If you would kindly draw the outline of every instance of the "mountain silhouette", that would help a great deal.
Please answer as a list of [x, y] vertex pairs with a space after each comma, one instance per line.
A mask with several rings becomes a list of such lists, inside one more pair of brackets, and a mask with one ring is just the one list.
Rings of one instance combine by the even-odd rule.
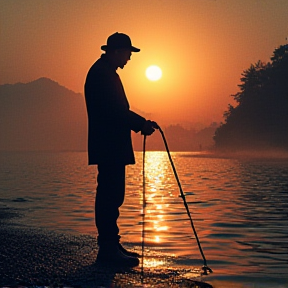
[[[84, 96], [80, 93], [76, 93], [48, 78], [43, 77], [28, 83], [21, 83], [0, 85], [0, 151], [87, 151], [87, 117]], [[185, 130], [181, 125], [171, 125], [167, 127], [162, 127], [169, 142], [169, 147], [171, 151], [196, 151], [200, 149], [207, 149], [213, 145], [213, 137], [216, 127], [211, 124], [211, 126], [197, 132], [192, 129]], [[159, 133], [154, 133], [147, 142], [147, 150], [166, 150], [162, 139]], [[140, 133], [132, 133], [133, 145], [135, 150], [142, 150], [143, 146], [143, 139]], [[133, 107], [133, 111], [139, 111], [140, 114], [149, 119], [150, 115]]]
[[9, 151], [33, 151], [37, 150], [62, 151], [82, 151], [86, 150], [87, 134], [87, 124], [85, 102], [83, 95], [72, 91], [52, 80], [47, 78], [40, 78], [32, 82], [0, 85], [0, 150]]

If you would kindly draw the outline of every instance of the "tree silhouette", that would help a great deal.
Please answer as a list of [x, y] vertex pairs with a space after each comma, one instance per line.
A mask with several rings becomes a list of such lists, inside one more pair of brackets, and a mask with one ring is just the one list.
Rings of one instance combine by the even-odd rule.
[[237, 103], [236, 108], [229, 104], [228, 110], [223, 113], [224, 121], [215, 132], [214, 139], [216, 148], [221, 149], [237, 150], [250, 149], [266, 149], [279, 148], [288, 150], [288, 45], [282, 45], [274, 50], [270, 63], [264, 63], [261, 61], [251, 65], [248, 69], [243, 71], [239, 87], [240, 91], [233, 95], [231, 95]]

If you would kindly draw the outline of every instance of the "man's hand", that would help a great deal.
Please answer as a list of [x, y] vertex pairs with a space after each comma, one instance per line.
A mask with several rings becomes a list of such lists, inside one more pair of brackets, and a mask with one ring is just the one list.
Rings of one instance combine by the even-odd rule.
[[155, 129], [158, 129], [159, 127], [157, 123], [153, 121], [147, 120], [142, 128], [141, 133], [143, 135], [144, 135], [148, 136], [154, 133]]

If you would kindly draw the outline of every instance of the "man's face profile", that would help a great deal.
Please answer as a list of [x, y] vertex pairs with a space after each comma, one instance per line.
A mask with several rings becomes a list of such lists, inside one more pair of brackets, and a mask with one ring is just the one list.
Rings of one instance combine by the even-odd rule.
[[132, 50], [124, 48], [126, 49], [117, 49], [115, 52], [117, 56], [118, 62], [118, 68], [119, 66], [122, 70], [127, 63], [129, 59], [130, 61], [131, 55], [131, 51]]

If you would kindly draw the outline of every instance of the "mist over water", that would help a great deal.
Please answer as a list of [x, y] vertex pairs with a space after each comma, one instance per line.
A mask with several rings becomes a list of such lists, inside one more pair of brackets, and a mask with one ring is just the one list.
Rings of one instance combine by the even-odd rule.
[[[237, 283], [261, 283], [264, 285], [251, 287], [267, 287], [285, 287], [288, 282], [287, 272], [288, 268], [288, 160], [280, 158], [222, 158], [210, 157], [206, 154], [187, 152], [174, 152], [172, 155], [208, 265], [215, 271], [207, 279], [213, 281], [230, 281]], [[14, 153], [1, 153], [0, 188], [0, 207], [4, 207], [20, 216], [11, 220], [20, 225], [40, 227], [66, 233], [88, 233], [96, 236], [94, 221], [94, 203], [96, 180], [96, 167], [87, 167], [87, 153]], [[188, 268], [202, 266], [203, 262], [192, 230], [166, 152], [147, 152], [146, 161], [146, 195], [147, 205], [145, 211], [145, 248], [147, 253], [157, 253], [163, 255], [166, 265]], [[127, 166], [125, 203], [121, 208], [119, 223], [123, 243], [130, 244], [141, 250], [142, 212], [142, 152], [136, 152], [137, 165]]]
[[255, 159], [260, 160], [277, 159], [280, 161], [288, 161], [288, 151], [283, 149], [260, 149], [256, 150], [250, 149], [248, 150], [237, 150], [237, 152], [230, 151], [220, 152], [219, 151], [212, 154], [208, 154], [209, 157], [213, 156], [219, 158], [235, 158], [241, 160], [249, 160]]

